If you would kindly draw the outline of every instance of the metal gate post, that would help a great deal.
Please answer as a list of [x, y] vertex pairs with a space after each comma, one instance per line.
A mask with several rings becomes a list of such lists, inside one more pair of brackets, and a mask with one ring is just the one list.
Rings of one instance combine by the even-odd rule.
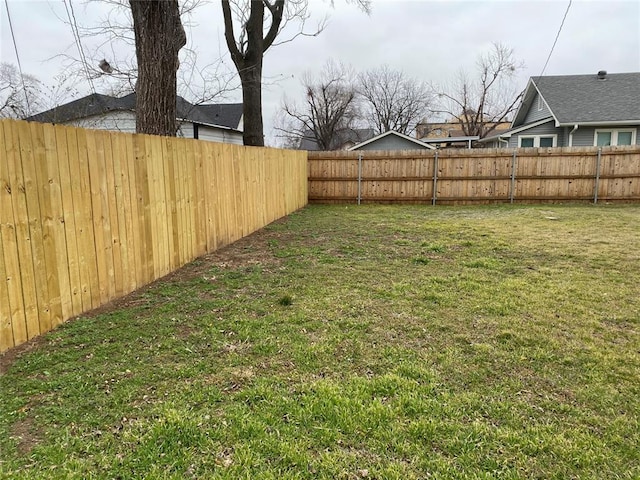
[[515, 173], [516, 169], [517, 153], [517, 149], [514, 149], [512, 158], [511, 173], [510, 197], [510, 202], [512, 205], [514, 201], [515, 189]]
[[438, 166], [438, 150], [435, 151], [434, 161], [433, 182], [433, 186], [432, 205], [436, 205], [437, 195], [437, 188]]
[[357, 205], [361, 205], [361, 193], [362, 171], [362, 153], [359, 153], [358, 160], [358, 175], [357, 196]]
[[602, 149], [600, 146], [597, 151], [596, 168], [595, 178], [594, 193], [594, 204], [597, 204], [598, 199], [599, 183], [600, 179], [601, 159], [601, 155]]

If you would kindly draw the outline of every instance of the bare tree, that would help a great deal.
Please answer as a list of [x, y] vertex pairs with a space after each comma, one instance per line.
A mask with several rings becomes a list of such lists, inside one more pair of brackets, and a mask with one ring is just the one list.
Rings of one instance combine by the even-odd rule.
[[337, 147], [338, 137], [340, 133], [352, 128], [359, 118], [356, 89], [352, 81], [354, 75], [350, 68], [328, 61], [320, 75], [314, 75], [308, 72], [303, 76], [303, 84], [305, 91], [305, 101], [301, 105], [283, 100], [283, 111], [287, 120], [282, 127], [276, 127], [279, 131], [284, 133], [284, 137], [295, 137], [300, 138], [311, 137], [318, 145], [321, 150], [331, 150]]
[[364, 119], [375, 129], [377, 134], [392, 130], [408, 135], [413, 132], [418, 122], [428, 116], [432, 97], [431, 91], [427, 84], [406, 76], [402, 71], [392, 70], [386, 65], [366, 71], [358, 75], [358, 92], [362, 98], [364, 105]]
[[477, 62], [477, 78], [472, 78], [464, 72], [460, 72], [455, 82], [445, 88], [435, 87], [439, 104], [434, 112], [450, 116], [459, 125], [464, 135], [486, 137], [502, 122], [508, 121], [510, 116], [516, 109], [522, 94], [518, 93], [515, 81], [517, 72], [524, 67], [523, 63], [515, 59], [513, 51], [514, 50], [496, 42], [490, 51], [480, 56]]
[[19, 72], [15, 65], [7, 63], [0, 63], [0, 118], [24, 118], [38, 111], [43, 106], [43, 85], [36, 77], [26, 74], [21, 77]]
[[[99, 21], [88, 25], [77, 24], [78, 33], [82, 39], [83, 54], [78, 57], [71, 54], [60, 54], [66, 67], [66, 71], [79, 85], [84, 84], [90, 79], [97, 92], [119, 97], [135, 92], [138, 75], [132, 7], [129, 0], [100, 0], [88, 3], [85, 8], [103, 12]], [[226, 97], [229, 92], [236, 91], [239, 87], [235, 72], [223, 62], [222, 53], [218, 59], [206, 64], [202, 61], [204, 57], [197, 54], [197, 47], [191, 44], [189, 32], [192, 25], [192, 14], [202, 4], [202, 0], [180, 0], [178, 5], [181, 23], [187, 34], [187, 44], [179, 51], [179, 67], [177, 73], [177, 94], [185, 98], [193, 106], [212, 102]], [[64, 18], [60, 17], [61, 22], [69, 22]]]
[[[227, 0], [221, 0], [225, 27], [225, 40], [241, 81], [243, 99], [244, 145], [264, 146], [264, 135], [262, 111], [262, 71], [264, 54], [271, 47], [278, 36], [289, 22], [299, 22], [299, 28], [296, 34], [280, 43], [288, 42], [301, 35], [317, 35], [324, 29], [324, 23], [319, 24], [317, 28], [310, 33], [305, 32], [305, 22], [309, 19], [308, 0]], [[352, 0], [366, 12], [370, 11], [370, 0]]]

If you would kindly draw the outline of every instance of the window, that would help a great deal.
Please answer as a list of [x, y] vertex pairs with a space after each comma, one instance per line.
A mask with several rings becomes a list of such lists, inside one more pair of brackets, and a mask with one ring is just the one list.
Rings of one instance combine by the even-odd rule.
[[594, 146], [627, 145], [634, 145], [636, 138], [636, 129], [596, 129], [594, 136]]
[[534, 147], [557, 147], [557, 135], [543, 135], [521, 136], [519, 138], [519, 145], [521, 148]]
[[553, 137], [540, 137], [539, 140], [539, 146], [542, 147], [553, 147], [555, 142], [555, 138]]

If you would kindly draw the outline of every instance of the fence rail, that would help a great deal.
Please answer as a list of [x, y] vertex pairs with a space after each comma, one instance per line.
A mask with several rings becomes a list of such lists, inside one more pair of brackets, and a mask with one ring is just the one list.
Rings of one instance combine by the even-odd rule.
[[66, 320], [126, 294], [176, 269], [202, 254], [228, 244], [305, 205], [307, 201], [307, 153], [263, 148], [255, 148], [176, 138], [154, 137], [5, 120], [0, 122], [0, 352], [53, 328]]
[[621, 147], [530, 148], [513, 150], [497, 149], [414, 151], [309, 152], [309, 201], [313, 203], [373, 202], [404, 203], [458, 204], [504, 202], [603, 201], [640, 201], [640, 146]]

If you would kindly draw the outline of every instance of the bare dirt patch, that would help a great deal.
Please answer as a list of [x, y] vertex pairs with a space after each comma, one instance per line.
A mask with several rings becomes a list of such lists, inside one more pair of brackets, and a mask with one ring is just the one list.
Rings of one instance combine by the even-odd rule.
[[39, 444], [41, 440], [41, 436], [36, 427], [32, 418], [31, 417], [27, 417], [14, 423], [12, 430], [11, 436], [18, 440], [18, 452], [22, 455], [26, 455], [30, 454], [33, 448]]

